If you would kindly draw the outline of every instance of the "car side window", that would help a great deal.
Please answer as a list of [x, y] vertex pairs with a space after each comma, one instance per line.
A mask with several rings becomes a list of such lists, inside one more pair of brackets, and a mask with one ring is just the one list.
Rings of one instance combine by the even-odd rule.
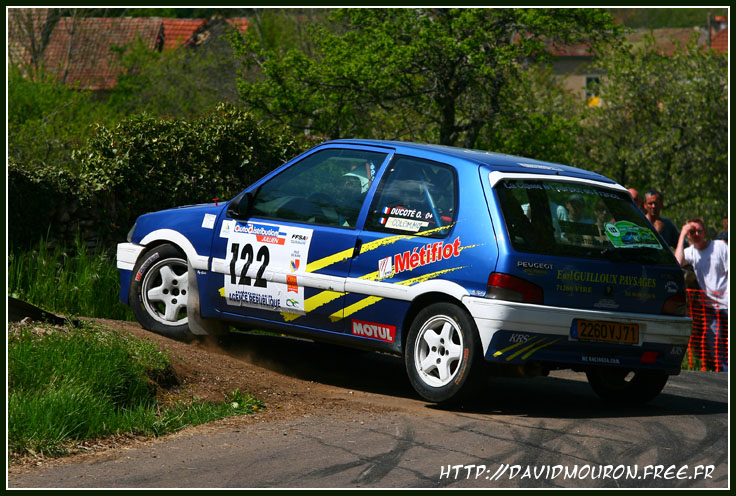
[[348, 228], [354, 228], [367, 192], [378, 168], [388, 154], [361, 150], [329, 148], [312, 154], [288, 168], [262, 185], [256, 192], [251, 212], [255, 215], [268, 218]]
[[432, 161], [397, 155], [391, 162], [372, 203], [366, 225], [367, 229], [384, 232], [411, 234], [427, 233], [425, 235], [441, 237], [449, 233], [449, 226], [455, 222], [457, 193], [455, 172], [452, 167]]

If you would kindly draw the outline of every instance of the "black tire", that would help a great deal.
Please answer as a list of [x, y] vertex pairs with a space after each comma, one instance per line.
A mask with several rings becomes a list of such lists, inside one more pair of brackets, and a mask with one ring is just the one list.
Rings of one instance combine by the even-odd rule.
[[153, 248], [142, 255], [134, 266], [129, 292], [129, 303], [136, 318], [144, 329], [178, 340], [189, 341], [194, 337], [189, 328], [187, 314], [188, 275], [186, 256], [178, 249], [167, 243]]
[[405, 352], [405, 364], [411, 384], [421, 397], [428, 401], [448, 405], [473, 400], [483, 383], [482, 364], [482, 349], [475, 324], [466, 311], [458, 306], [450, 303], [442, 302], [432, 304], [421, 310], [413, 320], [407, 338]]
[[607, 402], [620, 405], [640, 405], [648, 402], [656, 397], [663, 389], [669, 377], [666, 373], [654, 371], [640, 370], [635, 371], [624, 369], [600, 367], [602, 368], [592, 369], [586, 372], [588, 382], [595, 393]]

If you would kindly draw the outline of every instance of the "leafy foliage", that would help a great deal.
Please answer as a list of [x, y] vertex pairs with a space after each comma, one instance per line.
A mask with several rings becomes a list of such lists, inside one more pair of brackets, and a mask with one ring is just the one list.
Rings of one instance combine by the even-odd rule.
[[210, 35], [206, 44], [193, 48], [160, 52], [150, 48], [140, 41], [121, 47], [118, 51], [123, 72], [111, 92], [107, 104], [116, 114], [122, 117], [143, 112], [147, 112], [155, 116], [162, 116], [191, 119], [206, 113], [217, 104], [222, 102], [237, 103], [238, 99], [236, 78], [237, 68], [231, 48], [225, 38], [227, 27], [222, 20], [209, 26]]
[[599, 41], [617, 39], [620, 29], [603, 10], [592, 9], [343, 9], [336, 12], [334, 19], [343, 30], [330, 31], [323, 25], [313, 26], [311, 33], [316, 49], [314, 57], [298, 49], [282, 52], [265, 49], [253, 35], [234, 41], [236, 52], [249, 68], [258, 67], [263, 78], [255, 81], [240, 80], [240, 95], [250, 106], [263, 114], [300, 130], [332, 138], [347, 137], [398, 137], [473, 147], [480, 132], [499, 112], [502, 90], [513, 81], [530, 55], [542, 59], [547, 52], [547, 42]]
[[681, 224], [692, 215], [713, 220], [720, 219], [728, 209], [728, 62], [727, 57], [699, 47], [694, 42], [670, 55], [664, 55], [655, 48], [654, 40], [650, 39], [643, 47], [632, 49], [627, 47], [600, 55], [600, 67], [607, 73], [598, 90], [605, 105], [593, 110], [584, 128], [586, 151], [589, 159], [583, 166], [592, 167], [623, 184], [637, 188], [641, 193], [655, 187], [663, 192], [666, 216]]
[[574, 95], [563, 89], [550, 67], [539, 65], [519, 74], [515, 83], [504, 88], [497, 116], [494, 120], [488, 123], [479, 136], [477, 144], [480, 149], [501, 151], [505, 153], [562, 163], [571, 163], [578, 155], [578, 137], [581, 132], [581, 121], [585, 109]]
[[95, 198], [102, 218], [107, 219], [109, 232], [123, 236], [139, 214], [186, 204], [209, 202], [214, 198], [229, 199], [246, 186], [285, 161], [302, 148], [289, 135], [261, 127], [251, 115], [233, 106], [222, 104], [208, 114], [192, 122], [179, 119], [158, 119], [146, 114], [134, 116], [111, 128], [99, 126], [93, 136], [73, 154], [81, 166], [80, 194], [87, 198]]

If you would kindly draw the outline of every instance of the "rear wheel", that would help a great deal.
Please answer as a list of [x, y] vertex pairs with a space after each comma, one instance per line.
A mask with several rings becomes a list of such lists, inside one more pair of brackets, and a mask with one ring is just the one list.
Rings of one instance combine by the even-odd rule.
[[135, 265], [130, 286], [129, 302], [138, 322], [147, 330], [176, 339], [190, 340], [193, 336], [188, 327], [187, 300], [189, 291], [187, 262], [185, 256], [176, 248], [169, 244], [155, 247], [144, 254]]
[[405, 363], [410, 381], [417, 392], [426, 400], [439, 403], [454, 403], [464, 399], [468, 399], [478, 390], [482, 380], [481, 367], [482, 363], [481, 348], [476, 329], [471, 317], [461, 308], [456, 305], [442, 302], [433, 304], [421, 310], [412, 323], [407, 339], [405, 355]]
[[606, 368], [591, 369], [586, 373], [590, 386], [600, 397], [606, 401], [618, 404], [635, 405], [646, 403], [656, 397], [664, 388], [669, 376], [662, 372], [642, 370], [633, 371], [626, 369]]

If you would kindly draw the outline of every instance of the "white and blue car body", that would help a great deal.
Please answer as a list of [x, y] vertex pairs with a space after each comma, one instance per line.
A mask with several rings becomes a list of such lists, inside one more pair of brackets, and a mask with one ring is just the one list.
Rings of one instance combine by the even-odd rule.
[[118, 245], [117, 262], [121, 280], [120, 300], [130, 305], [144, 328], [177, 338], [225, 332], [228, 328], [265, 329], [404, 356], [410, 381], [421, 396], [429, 401], [449, 402], [477, 394], [485, 374], [507, 369], [527, 374], [565, 368], [586, 372], [593, 389], [607, 401], [638, 403], [650, 400], [662, 390], [669, 375], [678, 374], [690, 335], [683, 273], [670, 249], [621, 185], [601, 175], [565, 165], [500, 154], [442, 146], [375, 140], [336, 140], [315, 147], [274, 170], [228, 202], [177, 208], [140, 215], [126, 242]]

